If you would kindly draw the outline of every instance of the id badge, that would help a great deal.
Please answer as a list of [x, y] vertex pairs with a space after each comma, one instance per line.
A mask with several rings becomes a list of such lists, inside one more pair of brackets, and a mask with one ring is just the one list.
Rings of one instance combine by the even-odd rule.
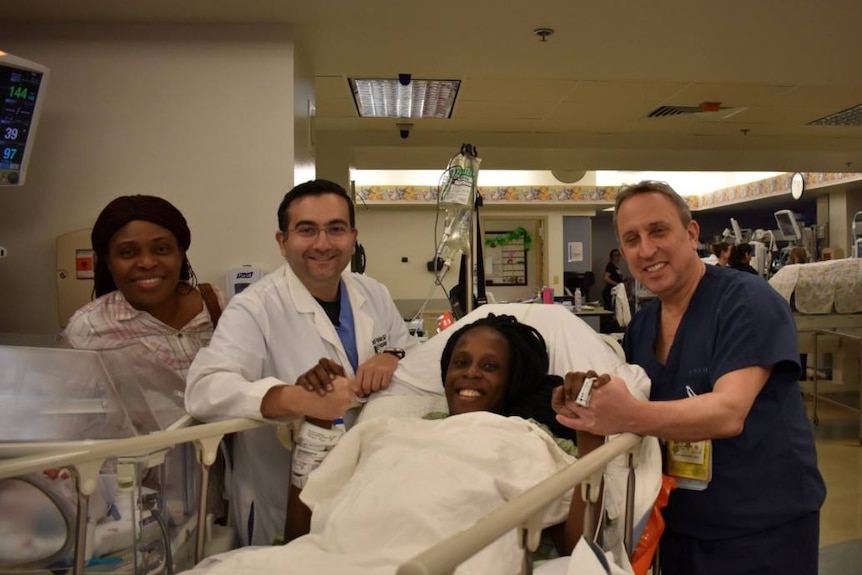
[[678, 488], [693, 490], [704, 490], [707, 486], [712, 477], [712, 448], [711, 439], [694, 442], [667, 441], [667, 454], [668, 474], [676, 478]]

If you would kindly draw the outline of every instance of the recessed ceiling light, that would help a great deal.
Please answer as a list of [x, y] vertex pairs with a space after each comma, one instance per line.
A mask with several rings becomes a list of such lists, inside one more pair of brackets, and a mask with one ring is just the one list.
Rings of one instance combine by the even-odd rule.
[[460, 84], [460, 80], [430, 80], [414, 79], [405, 85], [397, 79], [349, 79], [359, 117], [394, 118], [450, 118]]

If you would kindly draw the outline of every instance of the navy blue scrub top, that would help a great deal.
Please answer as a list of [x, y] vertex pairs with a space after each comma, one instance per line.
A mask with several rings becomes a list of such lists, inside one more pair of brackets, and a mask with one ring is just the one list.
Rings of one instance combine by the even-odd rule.
[[674, 490], [664, 514], [668, 531], [703, 539], [722, 539], [742, 535], [778, 525], [819, 509], [825, 497], [825, 486], [817, 468], [814, 438], [804, 409], [799, 382], [799, 354], [795, 324], [788, 304], [763, 278], [728, 268], [706, 265], [706, 270], [679, 325], [665, 365], [659, 364], [654, 351], [660, 323], [661, 302], [657, 299], [647, 304], [637, 313], [628, 327], [623, 345], [629, 362], [642, 366], [652, 381], [650, 400], [655, 401], [686, 399], [688, 386], [697, 394], [710, 393], [718, 379], [730, 372], [751, 366], [773, 366], [772, 374], [756, 399], [745, 421], [742, 433], [736, 437], [713, 440], [713, 478], [705, 491]]

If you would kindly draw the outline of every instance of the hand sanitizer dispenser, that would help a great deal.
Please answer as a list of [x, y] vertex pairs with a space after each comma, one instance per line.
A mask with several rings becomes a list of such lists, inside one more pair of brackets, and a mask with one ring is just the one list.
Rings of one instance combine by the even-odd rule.
[[240, 267], [229, 270], [226, 274], [226, 292], [228, 299], [241, 292], [253, 283], [260, 280], [266, 273], [261, 269], [253, 267], [249, 265], [245, 265]]

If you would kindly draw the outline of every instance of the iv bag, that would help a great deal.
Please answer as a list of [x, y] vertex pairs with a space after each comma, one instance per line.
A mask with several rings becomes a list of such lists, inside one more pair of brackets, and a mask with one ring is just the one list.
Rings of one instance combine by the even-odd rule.
[[453, 259], [462, 253], [470, 253], [470, 235], [472, 212], [475, 199], [480, 159], [476, 155], [475, 149], [469, 144], [465, 144], [458, 155], [452, 158], [445, 173], [439, 196], [440, 209], [444, 210], [444, 229], [442, 238], [438, 246], [437, 255], [450, 267]]

